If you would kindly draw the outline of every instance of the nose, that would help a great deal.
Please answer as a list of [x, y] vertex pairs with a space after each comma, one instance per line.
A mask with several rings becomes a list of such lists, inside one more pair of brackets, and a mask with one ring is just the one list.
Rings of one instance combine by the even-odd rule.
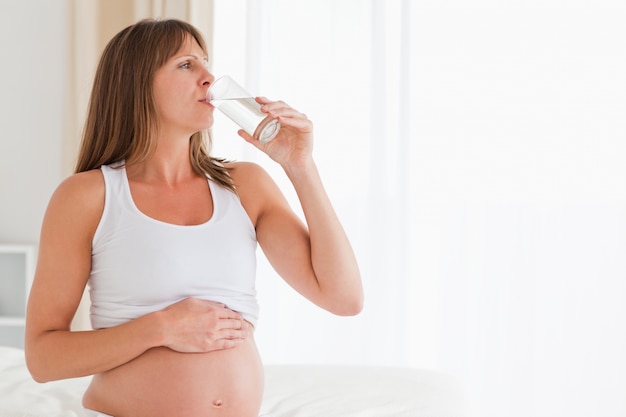
[[215, 81], [215, 76], [207, 69], [205, 69], [205, 73], [203, 74], [202, 83], [203, 86], [207, 86], [207, 87]]

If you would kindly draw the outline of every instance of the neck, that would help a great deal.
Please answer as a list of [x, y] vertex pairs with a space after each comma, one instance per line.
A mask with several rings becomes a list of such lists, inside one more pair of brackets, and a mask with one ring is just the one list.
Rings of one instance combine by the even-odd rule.
[[153, 182], [158, 182], [172, 184], [188, 180], [192, 177], [197, 175], [193, 170], [190, 160], [190, 143], [189, 139], [181, 139], [177, 141], [171, 140], [163, 140], [159, 139], [154, 153], [147, 160], [131, 165], [127, 166], [128, 177], [138, 181]]

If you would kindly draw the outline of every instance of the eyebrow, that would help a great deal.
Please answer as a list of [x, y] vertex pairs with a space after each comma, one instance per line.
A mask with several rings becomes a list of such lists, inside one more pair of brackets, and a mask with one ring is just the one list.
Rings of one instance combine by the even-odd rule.
[[176, 56], [175, 59], [177, 59], [192, 58], [196, 60], [207, 62], [208, 62], [209, 59], [208, 56], [204, 56], [200, 57], [196, 55], [190, 54], [186, 54], [188, 55], [184, 55]]

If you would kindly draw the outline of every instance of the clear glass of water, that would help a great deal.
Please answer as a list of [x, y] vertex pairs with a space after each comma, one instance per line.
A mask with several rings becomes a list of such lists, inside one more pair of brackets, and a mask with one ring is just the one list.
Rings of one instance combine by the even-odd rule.
[[229, 76], [222, 76], [214, 81], [209, 88], [207, 92], [207, 100], [215, 107], [232, 120], [245, 131], [256, 139], [263, 143], [268, 142], [275, 138], [280, 129], [280, 123], [276, 120], [269, 117], [265, 113], [261, 112], [261, 105], [242, 87]]

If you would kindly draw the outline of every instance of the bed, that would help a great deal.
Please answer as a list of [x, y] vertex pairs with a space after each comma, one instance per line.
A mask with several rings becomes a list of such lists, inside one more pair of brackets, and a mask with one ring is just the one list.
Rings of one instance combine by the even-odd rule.
[[[262, 412], [276, 417], [465, 417], [469, 415], [466, 399], [460, 386], [452, 376], [430, 371], [403, 368], [332, 365], [267, 365], [266, 370], [266, 384]], [[81, 407], [81, 396], [90, 378], [79, 378], [40, 384], [33, 381], [26, 369], [23, 350], [0, 346], [0, 417], [83, 417], [87, 415]]]

